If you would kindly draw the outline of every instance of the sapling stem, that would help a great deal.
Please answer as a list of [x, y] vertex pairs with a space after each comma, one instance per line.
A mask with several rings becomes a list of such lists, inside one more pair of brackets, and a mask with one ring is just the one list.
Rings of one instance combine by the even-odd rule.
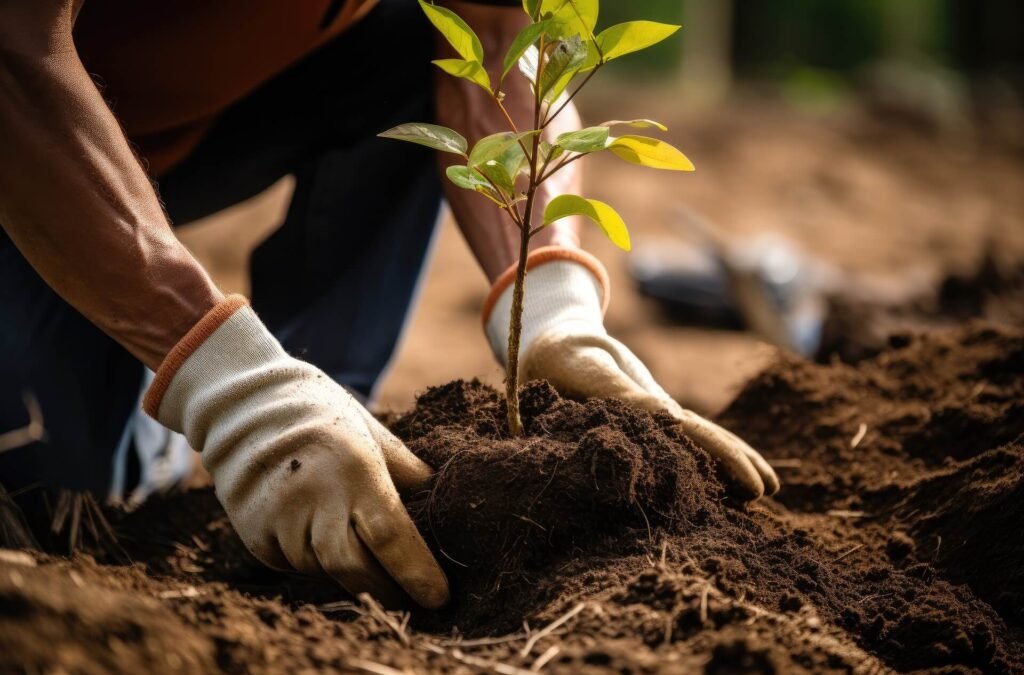
[[506, 397], [507, 401], [509, 433], [514, 437], [522, 434], [523, 428], [520, 412], [518, 390], [519, 372], [519, 353], [522, 328], [523, 301], [527, 269], [526, 265], [529, 245], [529, 230], [527, 225], [521, 229], [520, 250], [513, 290], [508, 349], [508, 361], [506, 377]]
[[[506, 393], [509, 433], [514, 437], [521, 435], [523, 430], [519, 401], [519, 357], [522, 329], [523, 302], [530, 240], [534, 233], [531, 229], [535, 198], [538, 186], [543, 182], [540, 153], [541, 133], [532, 136], [532, 152], [526, 154], [529, 165], [529, 181], [524, 211], [518, 224], [520, 236], [520, 247], [512, 298], [506, 374]], [[539, 86], [534, 86], [534, 129], [540, 129], [543, 99]], [[536, 80], [539, 84], [544, 65], [543, 58], [539, 59]], [[540, 45], [543, 54], [544, 41], [542, 36]]]
[[[418, 0], [422, 10], [460, 57], [433, 61], [440, 69], [486, 90], [511, 130], [480, 138], [470, 151], [468, 140], [455, 130], [437, 124], [417, 122], [398, 125], [378, 135], [418, 144], [461, 157], [467, 163], [448, 166], [445, 173], [455, 186], [480, 193], [507, 214], [519, 231], [519, 251], [512, 291], [507, 349], [506, 390], [509, 434], [514, 437], [523, 434], [518, 387], [527, 263], [531, 239], [550, 223], [572, 216], [585, 216], [599, 225], [614, 244], [629, 251], [629, 234], [622, 219], [609, 204], [571, 194], [555, 195], [549, 202], [539, 189], [542, 184], [570, 164], [597, 151], [609, 150], [627, 162], [657, 168], [691, 172], [693, 165], [680, 151], [658, 139], [633, 135], [610, 137], [611, 126], [657, 127], [664, 131], [664, 125], [650, 120], [613, 121], [597, 127], [551, 135], [550, 141], [541, 141], [544, 131], [554, 131], [550, 126], [607, 61], [652, 46], [674, 33], [679, 27], [647, 21], [634, 21], [614, 25], [595, 35], [599, 0], [524, 0], [523, 7], [531, 21], [509, 45], [500, 71], [486, 68], [483, 44], [470, 26], [449, 9], [428, 0]], [[502, 83], [516, 64], [533, 86], [533, 126], [523, 132], [505, 104]], [[543, 199], [543, 216], [534, 214]]]

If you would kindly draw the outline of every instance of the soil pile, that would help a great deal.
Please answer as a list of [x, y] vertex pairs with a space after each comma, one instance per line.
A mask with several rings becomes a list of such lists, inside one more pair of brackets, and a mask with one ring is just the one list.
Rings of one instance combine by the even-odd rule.
[[829, 298], [829, 306], [817, 355], [819, 361], [828, 362], [837, 357], [847, 363], [855, 363], [888, 350], [893, 335], [956, 327], [969, 320], [981, 320], [1009, 327], [1024, 328], [1024, 266], [1015, 260], [1003, 260], [990, 246], [969, 271], [949, 271], [936, 280], [934, 288], [922, 289], [917, 297], [910, 299], [899, 297], [893, 300], [869, 299], [840, 294]]
[[[533, 382], [524, 389], [521, 404], [525, 427], [523, 438], [508, 438], [505, 401], [491, 388], [478, 382], [456, 382], [427, 391], [419, 400], [415, 410], [398, 420], [392, 428], [414, 452], [438, 470], [430, 490], [409, 500], [409, 508], [457, 586], [458, 601], [452, 603], [457, 625], [479, 632], [517, 629], [523, 616], [538, 608], [547, 584], [532, 581], [547, 576], [539, 573], [553, 563], [560, 566], [589, 552], [638, 553], [654, 542], [655, 530], [690, 532], [707, 526], [724, 494], [710, 458], [683, 435], [668, 415], [654, 417], [614, 401], [577, 402], [563, 399], [545, 382]], [[495, 617], [493, 605], [506, 609]]]
[[375, 672], [442, 670], [466, 672], [788, 672], [911, 671], [1007, 673], [1024, 670], [1021, 606], [1024, 553], [1018, 527], [1024, 512], [1024, 332], [976, 326], [935, 335], [901, 338], [890, 350], [856, 365], [820, 365], [785, 357], [751, 382], [721, 418], [778, 466], [785, 484], [777, 499], [748, 506], [731, 502], [709, 458], [664, 417], [635, 411], [613, 401], [565, 401], [544, 383], [531, 383], [524, 391], [525, 436], [507, 438], [501, 396], [483, 384], [458, 382], [430, 390], [391, 428], [438, 471], [433, 484], [407, 504], [452, 579], [454, 605], [441, 614], [387, 612], [371, 600], [353, 601], [336, 589], [264, 570], [245, 554], [209, 491], [162, 499], [114, 522], [132, 566], [112, 557], [0, 559], [0, 665], [101, 671], [114, 663], [123, 669], [262, 672], [309, 668]]

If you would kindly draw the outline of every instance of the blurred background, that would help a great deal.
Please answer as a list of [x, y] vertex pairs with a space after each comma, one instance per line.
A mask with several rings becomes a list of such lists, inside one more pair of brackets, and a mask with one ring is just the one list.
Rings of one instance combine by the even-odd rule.
[[[694, 160], [696, 173], [657, 172], [599, 155], [586, 161], [586, 195], [609, 202], [622, 213], [633, 235], [633, 253], [619, 252], [595, 230], [585, 232], [585, 245], [607, 264], [614, 284], [607, 328], [641, 356], [668, 391], [687, 406], [714, 414], [782, 348], [816, 359], [855, 361], [876, 355], [907, 332], [979, 318], [1024, 326], [1024, 3], [1014, 0], [605, 0], [601, 25], [639, 18], [682, 24], [684, 30], [655, 49], [614, 62], [577, 99], [585, 122], [646, 117], [668, 124], [666, 138]], [[402, 410], [424, 387], [476, 376], [498, 385], [502, 378], [482, 336], [478, 313], [488, 287], [449, 217], [443, 218], [419, 303], [377, 402], [378, 410]], [[292, 185], [285, 179], [259, 198], [178, 231], [225, 288], [245, 291], [248, 250], [280, 224]]]

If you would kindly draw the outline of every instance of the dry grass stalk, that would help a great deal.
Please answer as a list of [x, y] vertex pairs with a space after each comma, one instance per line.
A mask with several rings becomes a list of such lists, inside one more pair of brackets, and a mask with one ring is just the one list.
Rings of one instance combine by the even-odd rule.
[[1, 484], [0, 486], [0, 547], [11, 549], [39, 549], [40, 547], [29, 526], [21, 510]]
[[529, 655], [533, 648], [540, 640], [549, 635], [555, 630], [579, 614], [585, 607], [587, 603], [579, 603], [574, 607], [543, 629], [533, 634], [520, 651], [520, 656], [525, 657]]
[[0, 453], [30, 444], [44, 439], [46, 434], [43, 424], [43, 415], [37, 399], [32, 394], [25, 392], [22, 397], [29, 415], [29, 421], [26, 426], [0, 434]]

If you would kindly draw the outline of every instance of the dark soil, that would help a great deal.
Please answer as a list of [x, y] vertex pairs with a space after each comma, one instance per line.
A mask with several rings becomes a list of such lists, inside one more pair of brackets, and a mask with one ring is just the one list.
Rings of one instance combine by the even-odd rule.
[[419, 672], [647, 672], [759, 673], [908, 671], [1006, 673], [1024, 671], [1024, 536], [1024, 331], [976, 325], [927, 335], [902, 337], [875, 357], [824, 366], [785, 356], [750, 382], [719, 420], [759, 448], [778, 467], [785, 486], [775, 499], [747, 506], [731, 501], [708, 458], [665, 418], [636, 411], [611, 401], [565, 401], [543, 382], [530, 383], [524, 393], [525, 437], [511, 440], [503, 433], [504, 406], [497, 392], [479, 383], [457, 382], [426, 391], [412, 411], [392, 421], [392, 429], [439, 472], [430, 490], [409, 498], [409, 508], [453, 581], [453, 604], [440, 614], [386, 612], [371, 601], [351, 601], [338, 589], [265, 570], [245, 553], [209, 490], [154, 501], [131, 515], [110, 514], [130, 565], [113, 553], [69, 559], [34, 553], [29, 561], [0, 557], [0, 669], [157, 672], [341, 670], [372, 673]]
[[891, 301], [853, 297], [839, 293], [829, 299], [829, 306], [817, 355], [818, 360], [826, 363], [835, 358], [851, 364], [875, 356], [889, 349], [894, 335], [955, 327], [967, 321], [978, 319], [1006, 326], [1024, 328], [1024, 267], [1017, 256], [1000, 255], [991, 243], [978, 262], [966, 271], [948, 272], [939, 277], [933, 287], [920, 289], [918, 296], [910, 299], [899, 297]]

